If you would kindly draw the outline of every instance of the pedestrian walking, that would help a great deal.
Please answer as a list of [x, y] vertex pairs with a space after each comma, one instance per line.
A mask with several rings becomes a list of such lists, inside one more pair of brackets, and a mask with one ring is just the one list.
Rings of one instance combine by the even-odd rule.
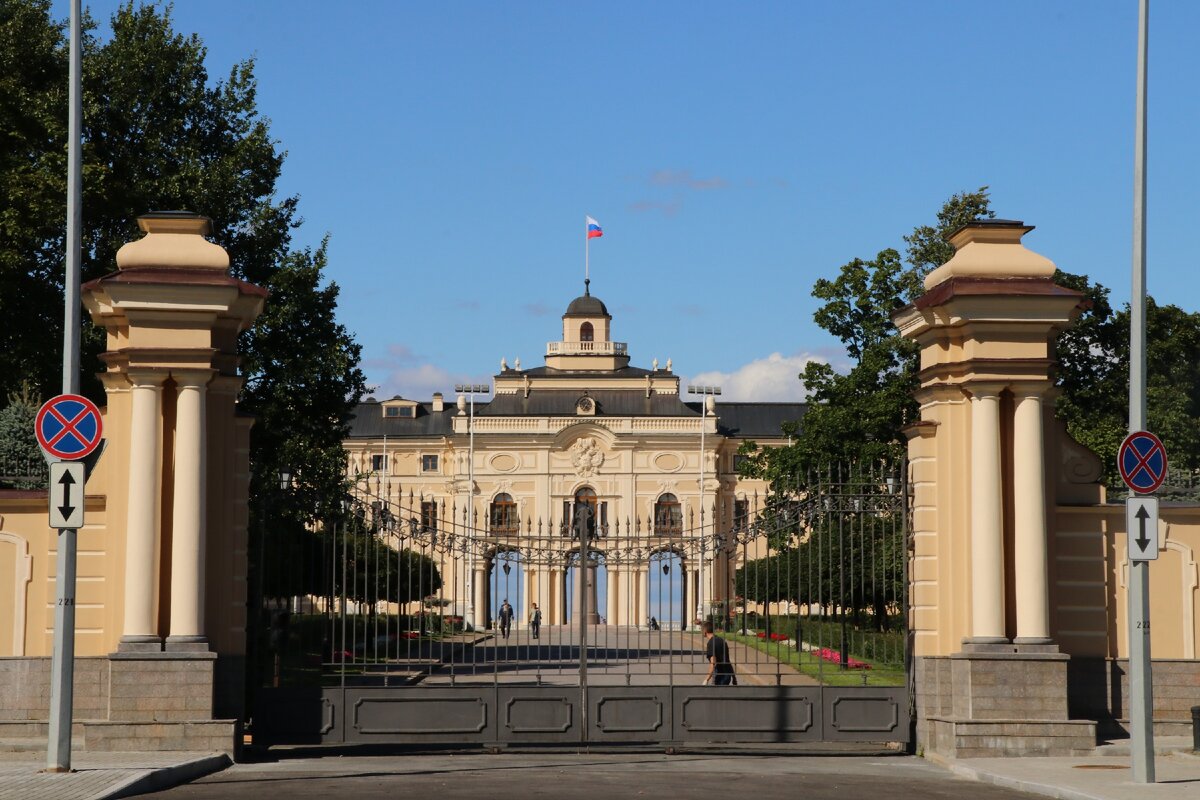
[[505, 599], [500, 609], [499, 616], [501, 634], [506, 641], [509, 638], [514, 611], [512, 607], [507, 599]]
[[706, 642], [705, 649], [705, 654], [709, 664], [709, 669], [704, 683], [717, 686], [731, 685], [736, 683], [734, 668], [730, 656], [728, 643], [722, 638], [714, 635], [714, 627], [711, 621], [702, 622], [703, 635]]
[[538, 639], [540, 636], [540, 629], [542, 617], [541, 612], [536, 603], [533, 603], [528, 620], [532, 634], [532, 639]]

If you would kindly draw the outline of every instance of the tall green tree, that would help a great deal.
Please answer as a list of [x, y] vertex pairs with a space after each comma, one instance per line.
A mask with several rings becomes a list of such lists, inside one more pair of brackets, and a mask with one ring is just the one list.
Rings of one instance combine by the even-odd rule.
[[[97, 37], [95, 24], [86, 20], [83, 47], [84, 281], [113, 271], [118, 247], [140, 237], [135, 217], [151, 210], [189, 209], [213, 219], [215, 240], [229, 251], [233, 274], [271, 290], [264, 315], [241, 340], [246, 381], [241, 407], [258, 418], [252, 432], [253, 516], [256, 525], [273, 513], [297, 521], [313, 519], [341, 490], [342, 443], [353, 408], [363, 390], [359, 348], [335, 318], [338, 288], [325, 279], [326, 251], [293, 248], [298, 198], [276, 193], [285, 155], [257, 107], [253, 59], [237, 62], [218, 80], [209, 74], [202, 40], [175, 30], [170, 8], [129, 1], [112, 14], [107, 35]], [[0, 0], [0, 189], [7, 198], [0, 211], [0, 310], [7, 323], [0, 339], [0, 393], [13, 390], [15, 381], [29, 379], [43, 397], [57, 392], [61, 359], [63, 244], [65, 225], [67, 47], [64, 23], [52, 19], [50, 0]], [[102, 332], [85, 322], [82, 352], [84, 393], [101, 402], [104, 395], [93, 374], [103, 369], [97, 357], [104, 347]], [[294, 490], [279, 498], [277, 472], [284, 465], [295, 477]]]

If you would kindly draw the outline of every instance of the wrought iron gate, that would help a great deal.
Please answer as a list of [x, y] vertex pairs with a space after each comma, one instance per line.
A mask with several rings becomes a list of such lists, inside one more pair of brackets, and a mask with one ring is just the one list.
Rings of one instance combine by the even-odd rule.
[[[902, 468], [834, 468], [764, 498], [739, 498], [712, 510], [711, 525], [685, 519], [666, 501], [651, 519], [609, 519], [605, 510], [585, 501], [565, 506], [561, 520], [518, 518], [515, 505], [501, 495], [482, 516], [390, 487], [348, 498], [341, 516], [315, 529], [261, 535], [251, 636], [252, 728], [255, 743], [468, 743], [909, 741], [911, 715], [906, 601], [908, 484]], [[707, 619], [729, 646], [738, 682], [733, 686], [703, 685], [709, 668], [700, 624]]]

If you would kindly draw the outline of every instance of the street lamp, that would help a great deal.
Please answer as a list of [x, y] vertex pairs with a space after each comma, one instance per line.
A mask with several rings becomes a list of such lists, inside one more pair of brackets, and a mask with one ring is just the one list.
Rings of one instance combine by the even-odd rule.
[[474, 496], [475, 492], [474, 471], [474, 411], [475, 395], [490, 393], [490, 384], [456, 384], [455, 391], [459, 396], [461, 413], [463, 396], [469, 397], [468, 433], [469, 445], [468, 470], [468, 518], [470, 550], [468, 561], [467, 587], [468, 599], [468, 616], [471, 626], [477, 629], [476, 620], [476, 609], [475, 586], [476, 551], [477, 547], [474, 514]]
[[700, 517], [700, 535], [698, 559], [697, 616], [702, 622], [706, 620], [705, 605], [705, 578], [704, 573], [705, 543], [705, 433], [707, 416], [711, 410], [715, 417], [715, 397], [722, 393], [721, 386], [689, 385], [687, 389], [688, 393], [702, 397], [701, 407], [702, 415], [700, 430], [699, 491]]

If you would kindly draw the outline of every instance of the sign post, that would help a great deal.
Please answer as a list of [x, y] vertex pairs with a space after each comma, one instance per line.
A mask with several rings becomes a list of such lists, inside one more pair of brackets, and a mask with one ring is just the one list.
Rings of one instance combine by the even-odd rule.
[[35, 436], [50, 462], [49, 525], [58, 529], [56, 571], [56, 598], [52, 664], [47, 766], [50, 771], [70, 771], [73, 694], [77, 531], [84, 523], [84, 486], [93, 456], [98, 456], [102, 441], [102, 418], [96, 405], [86, 398], [73, 394], [64, 394], [46, 401], [35, 418]]
[[[1146, 303], [1146, 106], [1148, 62], [1148, 34], [1149, 0], [1139, 0], [1136, 92], [1135, 97], [1134, 173], [1130, 321], [1129, 390], [1129, 431], [1141, 432], [1146, 426], [1146, 375], [1145, 317]], [[1131, 777], [1135, 783], [1155, 783], [1152, 686], [1150, 653], [1148, 561], [1130, 561], [1128, 599], [1130, 680]], [[1131, 485], [1133, 491], [1143, 491]]]

